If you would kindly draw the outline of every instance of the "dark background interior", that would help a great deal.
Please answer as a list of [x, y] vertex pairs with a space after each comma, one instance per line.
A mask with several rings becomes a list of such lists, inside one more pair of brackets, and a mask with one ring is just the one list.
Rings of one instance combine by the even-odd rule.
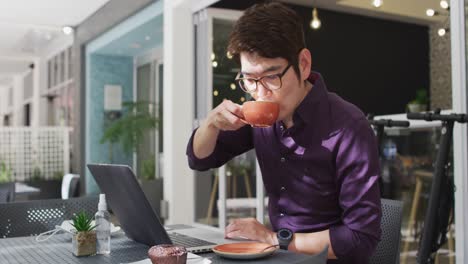
[[[312, 8], [293, 5], [289, 5], [303, 17], [307, 48], [311, 49], [313, 70], [320, 72], [324, 78], [329, 91], [336, 92], [342, 97], [356, 105], [365, 113], [371, 113], [376, 115], [402, 113], [406, 111], [406, 104], [414, 98], [418, 89], [425, 89], [429, 95], [430, 76], [429, 67], [429, 27], [417, 25], [336, 12], [322, 9], [318, 9], [318, 16], [322, 23], [321, 29], [314, 31], [309, 26], [312, 14]], [[241, 1], [233, 0], [222, 0], [211, 7], [243, 10], [259, 1], [245, 0]]]

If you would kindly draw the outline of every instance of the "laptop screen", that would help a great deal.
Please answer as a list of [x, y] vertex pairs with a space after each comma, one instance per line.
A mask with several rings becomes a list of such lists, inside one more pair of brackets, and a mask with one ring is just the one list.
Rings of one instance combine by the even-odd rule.
[[102, 193], [106, 194], [106, 198], [107, 202], [119, 221], [121, 226], [128, 237], [138, 242], [143, 243], [149, 246], [161, 244], [172, 244], [172, 243], [166, 231], [145, 196], [132, 170], [128, 165], [95, 164], [88, 164], [87, 166], [100, 188]]

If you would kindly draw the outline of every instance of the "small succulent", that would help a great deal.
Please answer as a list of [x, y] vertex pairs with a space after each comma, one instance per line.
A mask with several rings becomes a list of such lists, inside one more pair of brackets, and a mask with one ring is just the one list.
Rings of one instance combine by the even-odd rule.
[[75, 228], [77, 232], [87, 232], [93, 230], [96, 226], [95, 224], [93, 227], [92, 222], [93, 218], [89, 216], [83, 211], [82, 211], [76, 215], [72, 218], [73, 223], [70, 224]]

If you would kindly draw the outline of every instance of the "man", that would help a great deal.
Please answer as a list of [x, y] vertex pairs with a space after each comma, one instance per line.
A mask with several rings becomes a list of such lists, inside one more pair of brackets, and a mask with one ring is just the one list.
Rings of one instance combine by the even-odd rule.
[[241, 65], [241, 71], [236, 79], [243, 90], [251, 94], [253, 98], [277, 102], [280, 107], [279, 119], [273, 126], [266, 128], [254, 128], [243, 124], [241, 106], [226, 100], [211, 111], [199, 128], [195, 130], [188, 144], [187, 153], [190, 167], [199, 171], [219, 167], [235, 156], [255, 148], [269, 200], [269, 214], [273, 231], [253, 219], [236, 219], [225, 228], [227, 238], [242, 237], [273, 244], [280, 244], [282, 248], [298, 252], [313, 254], [320, 252], [325, 246], [329, 246], [329, 263], [367, 263], [381, 237], [380, 222], [381, 217], [380, 194], [378, 185], [379, 169], [378, 154], [375, 137], [363, 113], [356, 107], [332, 93], [327, 92], [324, 81], [319, 73], [311, 71], [311, 55], [305, 44], [301, 20], [295, 12], [280, 3], [266, 3], [255, 5], [248, 9], [237, 22], [230, 37], [228, 50]]

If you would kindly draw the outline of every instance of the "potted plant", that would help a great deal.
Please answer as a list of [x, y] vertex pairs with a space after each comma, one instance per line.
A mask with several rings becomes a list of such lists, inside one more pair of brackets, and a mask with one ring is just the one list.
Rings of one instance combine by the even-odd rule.
[[72, 240], [72, 251], [75, 256], [87, 256], [91, 255], [96, 254], [96, 234], [95, 230], [96, 225], [92, 226], [92, 217], [89, 216], [83, 211], [78, 214], [74, 216], [72, 220], [73, 222], [71, 225], [75, 228]]
[[[143, 101], [136, 102], [124, 102], [123, 104], [124, 110], [122, 116], [108, 125], [100, 141], [101, 144], [109, 142], [110, 146], [115, 143], [120, 143], [124, 151], [128, 154], [133, 153], [142, 142], [144, 134], [157, 128], [159, 120], [155, 115], [154, 103]], [[110, 155], [111, 163], [113, 158]]]
[[[139, 101], [135, 102], [123, 102], [124, 110], [120, 118], [108, 124], [100, 141], [102, 143], [109, 143], [110, 147], [109, 158], [112, 164], [112, 144], [119, 143], [126, 154], [129, 155], [138, 150], [138, 147], [145, 143], [145, 136], [149, 133], [154, 133], [159, 124], [159, 120], [156, 116], [156, 112], [157, 108], [154, 103], [146, 101]], [[141, 161], [140, 171], [138, 171], [140, 184], [148, 200], [155, 211], [159, 212], [160, 201], [162, 198], [162, 178], [155, 178], [156, 164], [154, 155], [150, 155], [147, 159]]]
[[11, 171], [8, 167], [4, 161], [0, 162], [0, 183], [6, 183], [11, 181]]
[[142, 162], [142, 167], [139, 181], [142, 189], [146, 196], [154, 211], [160, 215], [160, 201], [162, 200], [163, 186], [163, 179], [160, 177], [155, 179], [156, 171], [155, 160], [155, 156], [153, 155], [147, 159]]
[[407, 106], [408, 111], [411, 112], [420, 112], [425, 111], [427, 110], [428, 98], [427, 91], [424, 89], [420, 89], [418, 90], [417, 90], [415, 99], [409, 102]]

